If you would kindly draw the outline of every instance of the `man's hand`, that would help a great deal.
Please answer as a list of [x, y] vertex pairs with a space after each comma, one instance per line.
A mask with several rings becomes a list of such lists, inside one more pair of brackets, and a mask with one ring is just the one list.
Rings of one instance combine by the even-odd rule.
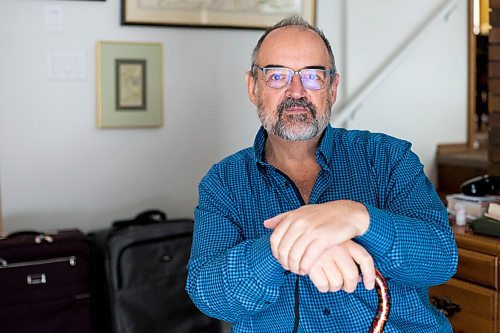
[[362, 274], [363, 282], [366, 289], [373, 289], [375, 281], [375, 271], [373, 259], [363, 247], [353, 241], [348, 241], [341, 244], [333, 246], [324, 252], [314, 263], [308, 273], [309, 277], [313, 283], [320, 292], [335, 292], [341, 289], [349, 293], [354, 291], [360, 279], [360, 271]]
[[272, 252], [274, 256], [284, 268], [297, 274], [306, 275], [310, 270], [314, 262], [327, 250], [335, 246], [350, 240], [357, 236], [362, 235], [369, 227], [369, 215], [365, 206], [358, 202], [346, 200], [341, 200], [313, 205], [306, 205], [292, 211], [283, 213], [265, 221], [263, 226], [274, 229], [270, 239]]

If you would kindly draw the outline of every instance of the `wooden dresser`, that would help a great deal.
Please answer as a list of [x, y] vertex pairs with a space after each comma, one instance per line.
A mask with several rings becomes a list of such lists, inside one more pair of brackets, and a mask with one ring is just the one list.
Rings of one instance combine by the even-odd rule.
[[499, 292], [499, 268], [498, 264], [500, 253], [500, 238], [487, 237], [473, 234], [465, 227], [458, 227], [453, 227], [457, 244], [459, 256], [459, 263], [456, 275], [445, 284], [431, 288], [430, 297], [436, 297], [440, 300], [456, 304], [460, 307], [460, 311], [449, 317], [455, 333], [481, 333], [500, 332], [499, 308], [498, 304]]

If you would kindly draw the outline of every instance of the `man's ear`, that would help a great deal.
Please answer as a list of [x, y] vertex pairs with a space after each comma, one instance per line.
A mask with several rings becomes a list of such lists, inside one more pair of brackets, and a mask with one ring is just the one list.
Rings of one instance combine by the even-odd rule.
[[249, 71], [247, 72], [246, 73], [245, 77], [247, 84], [247, 90], [248, 96], [251, 102], [255, 105], [257, 105], [257, 100], [256, 91], [255, 91], [257, 87], [256, 86], [256, 81], [251, 72]]
[[329, 89], [329, 95], [330, 101], [332, 105], [335, 103], [337, 96], [338, 88], [340, 81], [340, 75], [337, 73], [336, 72], [332, 78], [332, 82]]

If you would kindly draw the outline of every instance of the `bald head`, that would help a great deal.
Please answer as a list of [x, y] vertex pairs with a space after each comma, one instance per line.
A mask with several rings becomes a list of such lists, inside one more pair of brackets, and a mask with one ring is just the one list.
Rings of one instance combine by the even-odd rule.
[[326, 37], [321, 30], [305, 21], [305, 20], [298, 16], [293, 16], [284, 19], [272, 26], [268, 28], [258, 41], [254, 49], [252, 54], [251, 65], [251, 73], [255, 78], [257, 69], [255, 67], [257, 64], [257, 59], [259, 55], [263, 43], [268, 39], [269, 35], [273, 35], [276, 30], [279, 30], [292, 28], [300, 30], [308, 30], [321, 39], [327, 52], [328, 58], [329, 67], [335, 71], [336, 71], [335, 59], [333, 53], [330, 43]]

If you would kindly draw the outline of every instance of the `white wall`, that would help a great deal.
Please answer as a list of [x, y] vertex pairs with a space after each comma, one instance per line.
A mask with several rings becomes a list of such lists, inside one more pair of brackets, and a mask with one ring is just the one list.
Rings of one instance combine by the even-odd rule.
[[[405, 139], [413, 143], [413, 147], [426, 167], [427, 174], [434, 180], [436, 172], [434, 160], [437, 143], [462, 143], [466, 141], [467, 69], [467, 1], [461, 0], [448, 19], [439, 21], [425, 38], [413, 49], [384, 82], [382, 87], [369, 96], [361, 109], [355, 116], [349, 127], [367, 129], [374, 131], [383, 132]], [[348, 17], [348, 35], [347, 47], [348, 60], [346, 77], [347, 95], [354, 93], [376, 69], [382, 66], [388, 57], [434, 13], [446, 1], [422, 0], [417, 2], [394, 0], [375, 1], [359, 0], [349, 0]]]
[[[9, 231], [29, 228], [46, 229], [73, 227], [89, 230], [107, 226], [112, 220], [130, 217], [140, 210], [152, 207], [164, 209], [172, 217], [191, 216], [197, 200], [197, 183], [211, 165], [230, 153], [251, 144], [259, 123], [252, 104], [247, 101], [244, 74], [249, 66], [250, 53], [262, 31], [247, 30], [120, 26], [120, 1], [91, 2], [83, 1], [2, 0], [0, 27], [0, 178], [5, 229]], [[463, 142], [465, 138], [466, 100], [466, 0], [462, 3], [448, 22], [441, 25], [366, 102], [350, 126], [385, 132], [413, 141], [416, 151], [428, 167], [432, 165], [436, 144], [446, 142]], [[332, 41], [342, 77], [340, 102], [356, 90], [370, 72], [423, 20], [443, 1], [381, 0], [374, 2], [367, 0], [317, 0], [319, 25]], [[96, 125], [95, 43], [99, 40], [161, 42], [164, 46], [164, 127], [157, 129], [138, 129], [100, 130]], [[49, 81], [46, 72], [46, 53], [55, 50], [83, 51], [88, 61], [87, 79], [78, 81]], [[59, 5], [63, 8], [65, 30], [61, 33], [46, 33], [44, 29], [44, 5]]]

